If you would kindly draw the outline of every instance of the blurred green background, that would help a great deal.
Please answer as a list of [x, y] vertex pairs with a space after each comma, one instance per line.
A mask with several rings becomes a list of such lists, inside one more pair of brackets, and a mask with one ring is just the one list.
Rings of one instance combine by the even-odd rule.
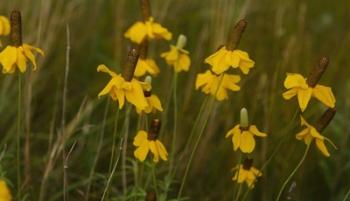
[[[293, 200], [342, 200], [350, 187], [350, 98], [349, 61], [350, 37], [350, 0], [331, 1], [321, 0], [259, 0], [150, 0], [153, 16], [173, 33], [172, 45], [179, 34], [186, 34], [188, 41], [186, 48], [190, 53], [192, 64], [189, 72], [179, 74], [178, 97], [179, 111], [176, 156], [180, 156], [205, 95], [194, 89], [196, 74], [205, 71], [209, 66], [202, 61], [220, 46], [224, 44], [229, 30], [240, 19], [244, 18], [249, 22], [239, 48], [248, 52], [256, 63], [255, 67], [248, 76], [241, 75], [241, 91], [230, 94], [229, 100], [215, 104], [196, 155], [184, 193], [191, 200], [232, 200], [234, 184], [231, 178], [234, 174], [231, 170], [237, 163], [237, 152], [232, 152], [232, 142], [224, 137], [227, 131], [239, 122], [239, 110], [243, 107], [248, 108], [250, 121], [269, 134], [268, 138], [257, 140], [257, 149], [252, 155], [255, 167], [260, 167], [269, 157], [283, 135], [288, 135], [288, 142], [284, 143], [265, 170], [247, 200], [273, 200], [283, 182], [301, 158], [305, 145], [294, 138], [294, 134], [301, 130], [298, 119], [293, 119], [293, 128], [284, 134], [284, 128], [290, 123], [297, 108], [296, 100], [286, 101], [282, 98], [284, 78], [287, 72], [296, 72], [306, 76], [321, 56], [329, 56], [330, 64], [320, 83], [332, 87], [337, 100], [337, 115], [323, 134], [332, 140], [337, 146], [337, 151], [330, 146], [331, 158], [326, 158], [313, 146], [305, 162], [287, 187], [290, 192], [283, 196], [284, 201], [289, 197]], [[61, 124], [62, 95], [66, 54], [66, 28], [69, 27], [71, 36], [71, 55], [67, 99], [66, 118], [68, 134], [66, 145], [67, 149], [74, 145], [68, 164], [69, 200], [83, 200], [101, 129], [106, 98], [97, 99], [97, 95], [110, 77], [97, 73], [96, 69], [99, 64], [105, 64], [120, 73], [130, 43], [122, 36], [127, 28], [141, 17], [138, 0], [1, 0], [0, 5], [0, 15], [8, 16], [12, 9], [18, 9], [22, 12], [24, 41], [43, 49], [46, 54], [44, 59], [39, 58], [40, 66], [36, 72], [27, 72], [24, 81], [24, 131], [31, 134], [31, 180], [28, 189], [28, 200], [37, 200], [50, 153], [57, 140]], [[15, 139], [17, 107], [17, 89], [16, 76], [1, 74], [0, 79], [0, 146], [1, 150], [0, 175], [11, 181], [15, 190]], [[103, 147], [92, 182], [90, 200], [100, 200], [106, 181], [111, 150], [114, 115], [118, 106], [113, 102], [109, 110]], [[157, 41], [150, 44], [150, 56], [154, 57], [161, 69], [160, 75], [154, 79], [153, 90], [160, 98], [164, 106], [168, 98], [171, 85], [172, 69], [158, 56], [169, 48], [166, 41]], [[62, 162], [58, 157], [47, 180], [46, 200], [62, 200]], [[132, 138], [136, 132], [137, 114], [132, 112], [128, 156], [129, 178], [132, 193], [133, 165], [138, 164], [132, 158]], [[177, 158], [175, 162], [178, 168], [176, 176], [172, 181], [168, 198], [175, 198], [187, 159]], [[173, 110], [171, 106], [166, 115], [154, 115], [168, 120], [161, 138], [170, 150]], [[120, 172], [120, 166], [112, 183], [109, 200], [122, 200]], [[313, 100], [305, 115], [311, 122], [315, 121], [325, 109], [321, 104]], [[157, 170], [157, 179], [165, 181], [167, 162], [161, 162]], [[120, 128], [124, 120], [125, 108], [119, 115]], [[3, 45], [8, 44], [8, 40], [2, 36]], [[141, 196], [127, 200], [143, 200]], [[146, 191], [152, 187], [147, 186], [142, 190]]]

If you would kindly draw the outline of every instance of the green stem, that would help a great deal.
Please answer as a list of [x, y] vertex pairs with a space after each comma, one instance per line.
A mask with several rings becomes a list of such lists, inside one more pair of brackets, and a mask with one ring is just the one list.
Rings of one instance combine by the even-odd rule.
[[21, 121], [22, 115], [22, 80], [21, 75], [22, 74], [18, 73], [18, 97], [17, 124], [17, 140], [16, 138], [17, 144], [17, 149], [16, 155], [17, 165], [17, 199], [20, 200], [21, 200], [21, 166], [20, 160], [21, 146], [20, 140], [22, 131], [22, 125]]
[[241, 193], [242, 187], [242, 183], [240, 183], [239, 186], [239, 188], [234, 200], [234, 201], [238, 201]]
[[208, 112], [204, 121], [201, 125], [198, 138], [197, 139], [190, 155], [190, 157], [186, 166], [185, 172], [182, 180], [179, 192], [177, 198], [180, 199], [184, 186], [186, 182], [190, 167], [193, 160], [193, 158], [198, 147], [200, 141], [204, 132], [204, 130], [208, 121], [212, 110], [215, 102], [214, 97], [211, 97], [211, 101], [209, 102], [208, 111]]
[[349, 199], [350, 195], [350, 189], [349, 189], [344, 198], [343, 201], [347, 201]]
[[[240, 172], [240, 168], [242, 161], [242, 154], [240, 151], [239, 154], [238, 166], [237, 175], [237, 183], [238, 181], [239, 174]], [[237, 185], [234, 185], [234, 194], [233, 198], [235, 198], [232, 200], [236, 201], [238, 198], [240, 193], [238, 193], [237, 189]], [[241, 186], [239, 183], [239, 188], [241, 188]]]
[[173, 170], [174, 162], [174, 157], [176, 150], [176, 144], [177, 126], [178, 111], [177, 102], [177, 73], [174, 73], [173, 82], [173, 89], [174, 113], [174, 124], [172, 140], [172, 148], [170, 156], [170, 163], [169, 174], [170, 176]]
[[85, 201], [88, 201], [89, 199], [90, 192], [91, 186], [91, 182], [95, 173], [95, 171], [97, 164], [99, 160], [100, 155], [103, 144], [105, 131], [107, 118], [108, 114], [108, 111], [110, 103], [110, 99], [107, 99], [107, 102], [105, 106], [103, 120], [102, 120], [100, 136], [99, 137], [98, 143], [95, 156], [92, 167], [90, 171], [87, 187], [85, 199]]
[[152, 177], [154, 185], [154, 188], [157, 196], [159, 196], [158, 191], [157, 183], [156, 172], [156, 164], [154, 163], [152, 167]]
[[245, 192], [241, 201], [245, 201], [249, 194], [250, 190], [251, 189], [247, 188], [246, 192]]
[[119, 108], [118, 108], [115, 116], [113, 132], [112, 143], [111, 157], [110, 158], [109, 170], [108, 172], [110, 173], [112, 169], [114, 160], [114, 158], [116, 143], [118, 127], [119, 111], [120, 111]]
[[130, 122], [130, 118], [131, 108], [132, 108], [130, 104], [127, 104], [126, 107], [126, 115], [123, 128], [124, 134], [124, 141], [122, 151], [122, 184], [124, 196], [126, 196], [127, 192], [127, 175], [126, 171], [127, 167], [126, 168], [127, 153], [127, 149], [129, 132]]
[[285, 188], [289, 182], [296, 172], [300, 167], [304, 161], [306, 157], [310, 147], [310, 144], [308, 144], [303, 155], [301, 159], [297, 165], [288, 177], [284, 182], [280, 190], [276, 199], [274, 200], [279, 201], [282, 194]]

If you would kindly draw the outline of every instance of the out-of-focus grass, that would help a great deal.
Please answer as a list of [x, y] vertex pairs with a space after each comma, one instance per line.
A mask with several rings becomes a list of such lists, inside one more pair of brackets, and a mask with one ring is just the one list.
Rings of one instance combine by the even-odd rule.
[[[245, 17], [249, 23], [240, 45], [241, 49], [246, 50], [257, 63], [252, 73], [241, 81], [241, 91], [230, 95], [230, 100], [215, 105], [215, 110], [211, 116], [191, 170], [185, 193], [192, 200], [231, 200], [233, 192], [232, 168], [237, 160], [237, 154], [233, 152], [231, 141], [224, 138], [226, 131], [238, 122], [240, 107], [247, 107], [252, 121], [269, 134], [267, 140], [258, 140], [258, 150], [252, 156], [256, 159], [255, 164], [259, 167], [267, 160], [282, 135], [282, 131], [290, 121], [297, 108], [296, 100], [287, 102], [282, 99], [283, 83], [286, 72], [299, 72], [306, 75], [321, 55], [330, 56], [331, 64], [320, 82], [332, 86], [337, 100], [337, 116], [324, 133], [337, 144], [338, 150], [331, 150], [331, 158], [325, 158], [313, 147], [306, 161], [293, 180], [296, 185], [290, 194], [294, 200], [341, 200], [350, 186], [350, 155], [349, 146], [350, 94], [349, 68], [350, 30], [348, 25], [350, 2], [345, 0], [335, 2], [314, 0], [302, 1], [263, 0], [259, 1], [244, 0], [205, 0], [201, 1], [171, 0], [151, 0], [153, 15], [173, 32], [175, 37], [182, 32], [188, 37], [187, 49], [191, 52], [192, 64], [190, 72], [179, 74], [178, 95], [179, 99], [178, 154], [186, 140], [201, 103], [205, 96], [194, 88], [195, 75], [199, 72], [203, 72], [208, 66], [202, 61], [225, 41], [229, 29], [239, 19]], [[8, 15], [12, 9], [22, 10], [24, 25], [24, 40], [44, 49], [47, 56], [41, 62], [39, 70], [25, 75], [26, 90], [33, 98], [25, 100], [26, 109], [25, 129], [30, 128], [32, 146], [30, 200], [36, 200], [39, 194], [39, 188], [48, 157], [48, 151], [57, 138], [60, 123], [66, 40], [65, 33], [66, 23], [70, 27], [72, 48], [68, 88], [67, 125], [71, 127], [72, 134], [66, 143], [68, 148], [77, 141], [69, 161], [69, 194], [71, 200], [82, 200], [96, 148], [106, 99], [97, 99], [97, 94], [106, 82], [106, 76], [96, 73], [97, 64], [105, 63], [120, 72], [127, 48], [130, 44], [123, 36], [124, 31], [135, 21], [141, 18], [138, 1], [114, 0], [97, 1], [89, 0], [13, 0], [0, 2], [0, 15]], [[14, 75], [0, 75], [0, 148], [6, 152], [0, 163], [1, 173], [15, 182], [14, 158], [16, 117], [16, 80]], [[305, 145], [291, 137], [268, 166], [249, 198], [253, 200], [271, 200], [301, 156]], [[105, 140], [91, 190], [91, 200], [98, 200], [104, 187], [108, 168], [113, 127], [113, 118], [117, 105], [113, 103], [107, 121]], [[158, 55], [168, 48], [166, 42], [151, 43], [151, 54], [161, 67], [161, 74], [154, 81], [154, 88], [164, 105], [170, 86], [171, 70]], [[62, 178], [61, 161], [57, 160], [48, 179], [47, 200], [62, 200]], [[113, 182], [111, 196], [121, 195], [121, 184], [119, 172]], [[165, 134], [165, 144], [170, 148], [172, 122], [170, 117]], [[306, 115], [311, 119], [316, 119], [323, 108], [314, 107]], [[178, 189], [178, 184], [174, 183], [169, 197], [174, 198]], [[178, 182], [181, 178], [181, 167], [185, 166], [186, 160], [176, 162], [179, 166]], [[135, 133], [137, 117], [133, 114], [131, 136]], [[293, 136], [300, 128], [296, 125], [289, 135]], [[159, 180], [163, 178], [162, 169], [165, 165], [161, 163]], [[73, 122], [80, 108], [80, 116]], [[121, 111], [120, 125], [124, 117]], [[311, 105], [320, 105], [312, 100]], [[31, 91], [27, 81], [31, 80]], [[132, 158], [132, 148], [128, 154]]]

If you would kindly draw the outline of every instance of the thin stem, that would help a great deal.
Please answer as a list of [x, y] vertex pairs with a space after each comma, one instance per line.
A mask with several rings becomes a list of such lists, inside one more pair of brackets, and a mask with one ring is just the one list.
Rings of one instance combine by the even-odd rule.
[[124, 141], [122, 137], [120, 140], [119, 149], [119, 153], [116, 159], [116, 163], [115, 161], [114, 166], [110, 175], [108, 178], [107, 183], [102, 196], [101, 201], [104, 201], [106, 195], [108, 191], [113, 177], [117, 168], [120, 157], [122, 152], [123, 146], [123, 141]]
[[[238, 164], [237, 177], [237, 182], [238, 180], [238, 179], [240, 171], [240, 166], [242, 162], [242, 154], [243, 153], [239, 152], [239, 160]], [[237, 187], [235, 184], [234, 190], [234, 194], [233, 198], [235, 198], [232, 200], [236, 201], [238, 198], [240, 193], [237, 192]], [[239, 185], [239, 189], [241, 187], [240, 183]]]
[[152, 167], [152, 177], [154, 185], [154, 187], [157, 197], [159, 195], [158, 192], [157, 182], [156, 173], [156, 164], [154, 163]]
[[212, 102], [209, 102], [208, 113], [204, 121], [201, 125], [198, 138], [197, 139], [190, 155], [190, 157], [186, 166], [185, 172], [182, 180], [179, 192], [177, 198], [180, 199], [182, 192], [184, 188], [184, 186], [186, 182], [190, 167], [194, 156], [200, 141], [204, 132], [203, 132], [209, 119], [210, 115], [211, 112], [214, 104], [214, 97], [211, 97]]
[[20, 200], [21, 200], [21, 165], [20, 161], [21, 155], [20, 156], [21, 150], [21, 144], [20, 139], [21, 141], [22, 125], [21, 121], [22, 115], [22, 80], [21, 75], [22, 74], [18, 73], [18, 101], [17, 120], [17, 144], [16, 148], [17, 152], [16, 154], [17, 162], [17, 199]]
[[289, 182], [296, 172], [300, 167], [304, 161], [306, 157], [310, 147], [310, 144], [308, 144], [303, 155], [301, 159], [297, 165], [288, 177], [284, 182], [280, 190], [276, 199], [276, 201], [279, 201], [282, 194], [285, 188]]
[[126, 115], [124, 125], [124, 129], [123, 127], [124, 133], [124, 140], [122, 152], [122, 182], [124, 197], [127, 193], [127, 180], [126, 171], [127, 147], [129, 131], [130, 119], [131, 105], [128, 104], [126, 110]]
[[238, 201], [241, 193], [242, 187], [242, 183], [240, 183], [239, 186], [238, 191], [235, 197], [234, 201]]
[[[66, 47], [66, 62], [64, 78], [63, 96], [62, 99], [62, 110], [61, 129], [61, 133], [63, 138], [64, 138], [65, 128], [65, 121], [66, 109], [67, 91], [69, 70], [70, 66], [69, 67], [70, 61], [70, 52], [71, 48], [70, 41], [70, 31], [69, 26], [70, 25], [66, 24], [66, 38], [67, 42]], [[63, 199], [64, 201], [68, 200], [67, 191], [68, 182], [67, 179], [67, 169], [65, 148], [65, 140], [67, 139], [63, 139], [63, 151], [62, 155], [63, 163]]]
[[110, 173], [113, 167], [114, 157], [115, 152], [116, 142], [118, 127], [119, 111], [120, 111], [118, 107], [115, 117], [114, 124], [114, 125], [112, 141], [112, 146], [110, 162], [109, 167], [109, 173]]
[[349, 199], [350, 195], [350, 189], [349, 189], [344, 198], [343, 201], [347, 201]]
[[174, 116], [174, 124], [172, 140], [172, 148], [170, 158], [170, 163], [169, 174], [170, 176], [173, 170], [174, 162], [174, 157], [176, 150], [176, 144], [177, 126], [178, 111], [177, 100], [177, 73], [174, 73], [173, 80], [173, 92]]
[[250, 190], [248, 187], [247, 189], [243, 196], [241, 201], [245, 201], [249, 194]]
[[107, 99], [107, 104], [106, 102], [103, 119], [101, 126], [101, 130], [98, 142], [96, 153], [91, 170], [90, 171], [87, 187], [85, 199], [85, 201], [88, 201], [89, 199], [90, 190], [91, 186], [91, 182], [94, 175], [95, 171], [100, 155], [101, 150], [103, 145], [105, 131], [107, 118], [108, 114], [108, 111], [110, 103], [110, 99]]

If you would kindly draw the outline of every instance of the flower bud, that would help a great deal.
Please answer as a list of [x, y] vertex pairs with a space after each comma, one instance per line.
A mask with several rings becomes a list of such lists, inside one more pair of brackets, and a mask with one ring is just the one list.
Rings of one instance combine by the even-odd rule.
[[185, 35], [181, 34], [178, 36], [178, 38], [176, 46], [178, 49], [183, 49], [187, 42], [187, 37]]
[[242, 108], [240, 112], [240, 127], [246, 129], [244, 128], [248, 128], [249, 125], [248, 112], [246, 108]]

